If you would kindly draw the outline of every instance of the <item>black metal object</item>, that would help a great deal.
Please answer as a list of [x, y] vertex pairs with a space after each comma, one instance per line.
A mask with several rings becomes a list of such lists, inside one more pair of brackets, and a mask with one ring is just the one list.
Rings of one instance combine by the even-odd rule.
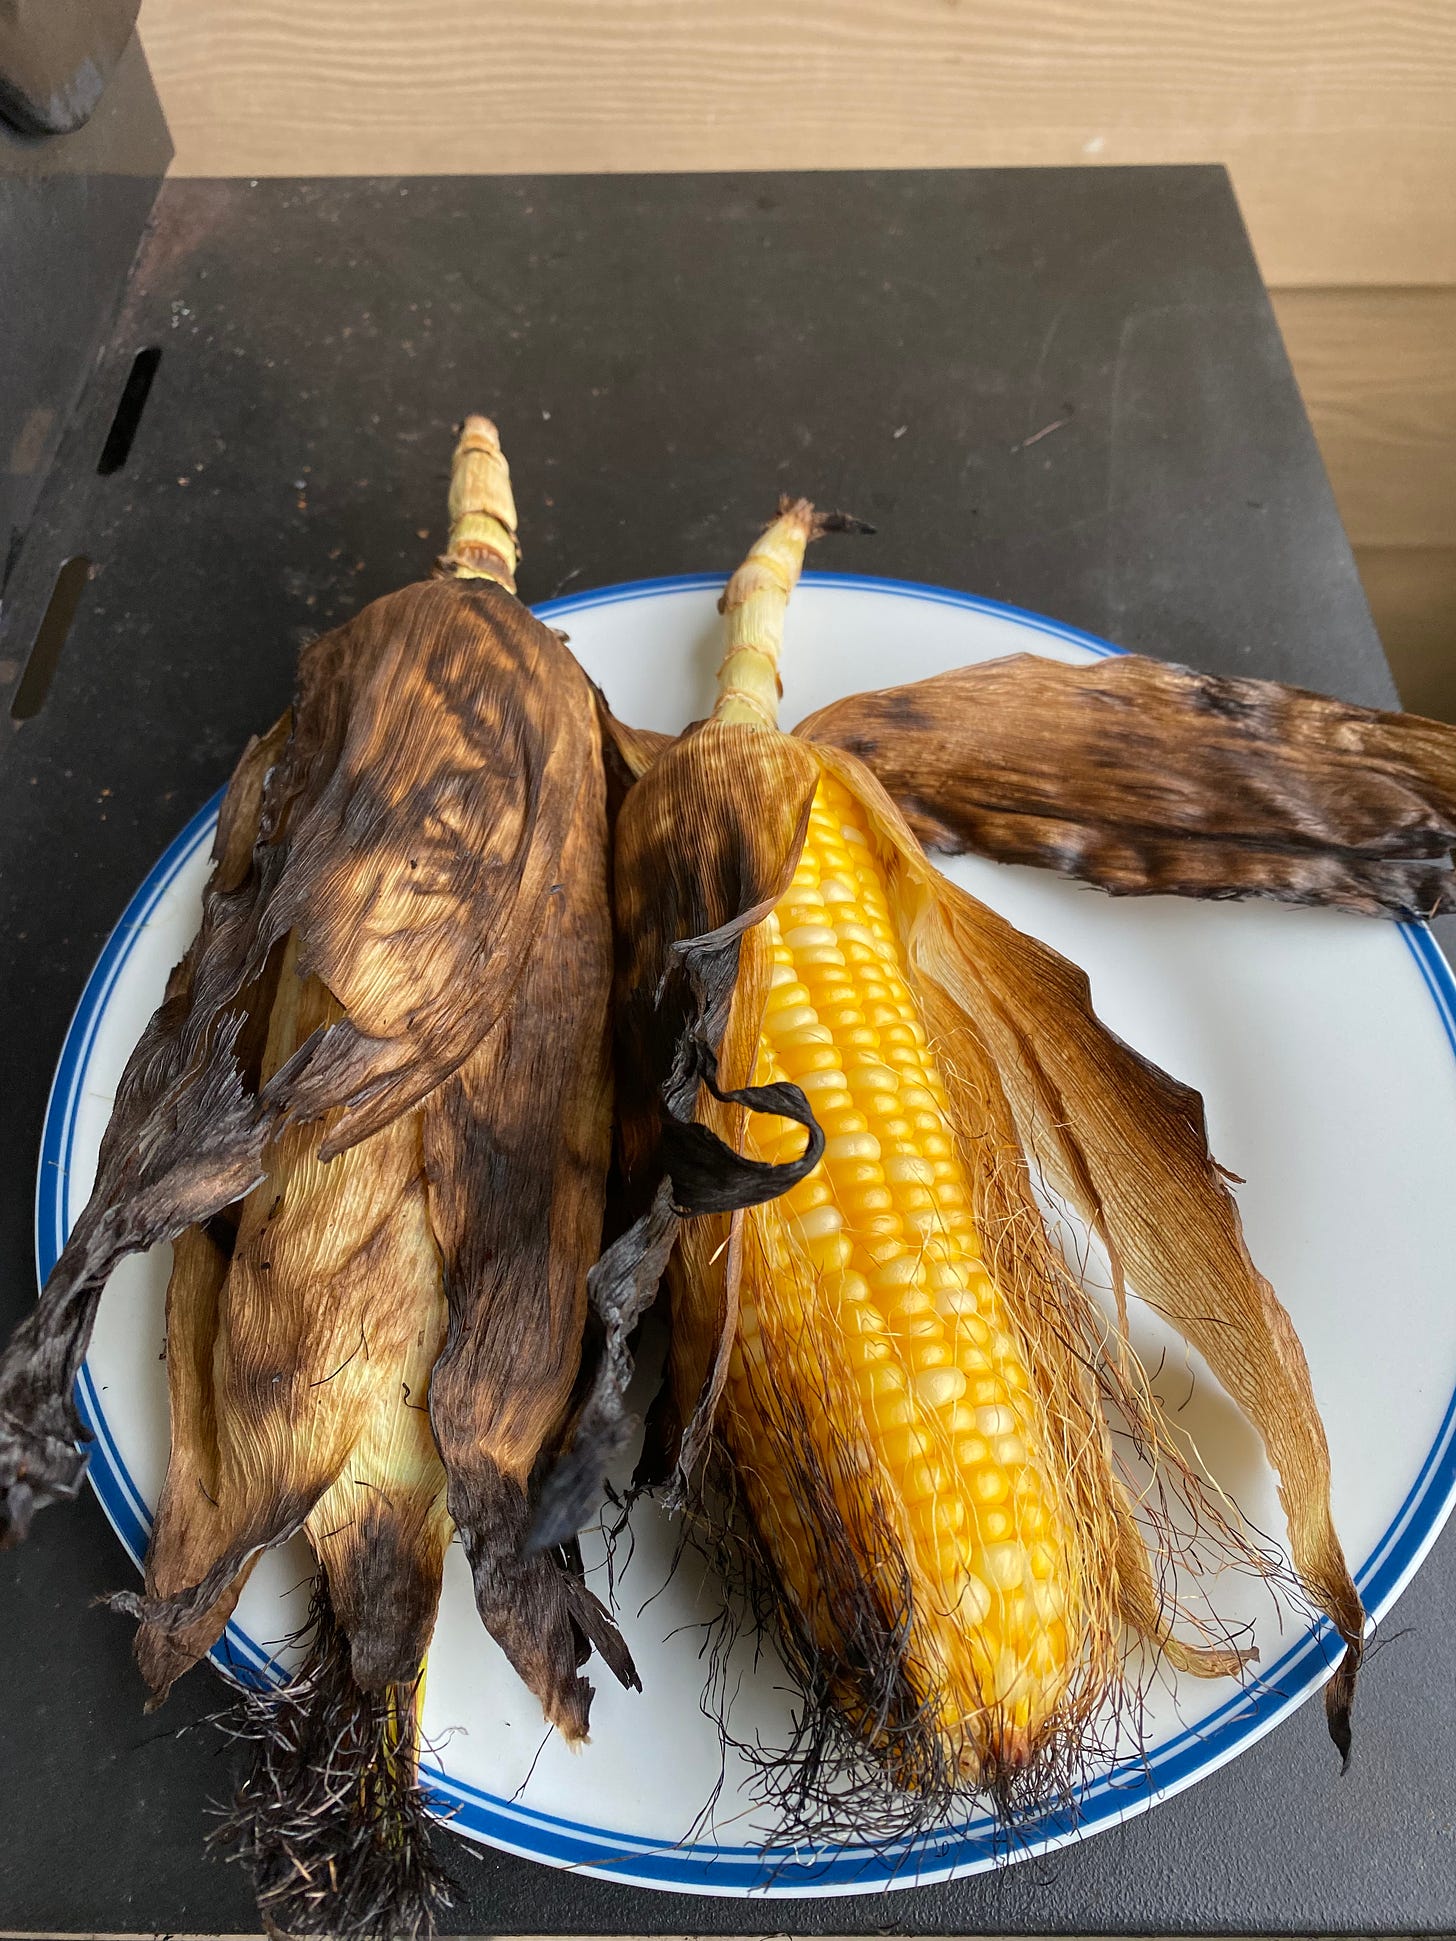
[[0, 123], [0, 606], [3, 610], [25, 529], [65, 428], [97, 361], [121, 301], [128, 275], [172, 150], [141, 48], [133, 38], [99, 110], [80, 132], [48, 139], [25, 139]]
[[140, 0], [0, 0], [0, 120], [29, 135], [74, 132], [89, 118], [132, 35]]
[[[734, 562], [782, 483], [852, 507], [879, 526], [863, 570], [972, 588], [1216, 671], [1272, 674], [1380, 705], [1394, 693], [1225, 176], [1215, 169], [169, 184], [103, 361], [74, 415], [11, 588], [0, 653], [18, 671], [62, 560], [84, 554], [96, 565], [40, 711], [0, 745], [0, 1325], [33, 1297], [31, 1197], [37, 1130], [64, 1025], [104, 936], [149, 864], [286, 697], [299, 640], [420, 572], [441, 542], [450, 424], [472, 407], [499, 415], [519, 488], [527, 595]], [[1060, 1856], [945, 1887], [827, 1901], [749, 1902], [656, 1895], [566, 1876], [501, 1854], [456, 1848], [461, 1932], [1432, 1932], [1456, 1926], [1455, 1696], [1441, 1633], [1456, 1587], [1456, 1545], [1441, 1543], [1365, 1675], [1354, 1770], [1341, 1781], [1315, 1706], [1190, 1793]], [[219, 1690], [197, 1673], [147, 1722], [123, 1624], [91, 1604], [129, 1570], [91, 1499], [42, 1518], [26, 1550], [0, 1560], [7, 1701], [0, 1714], [0, 1925], [67, 1932], [255, 1931], [243, 1877], [201, 1858], [207, 1801], [227, 1788], [227, 1759], [201, 1721]], [[163, 351], [127, 460], [106, 477], [96, 469], [138, 349]]]

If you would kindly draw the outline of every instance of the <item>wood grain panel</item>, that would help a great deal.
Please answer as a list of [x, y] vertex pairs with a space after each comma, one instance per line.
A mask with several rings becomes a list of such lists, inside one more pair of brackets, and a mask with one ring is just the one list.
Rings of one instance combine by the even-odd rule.
[[1361, 577], [1404, 705], [1412, 711], [1456, 722], [1456, 545], [1440, 548], [1364, 548], [1356, 551]]
[[1437, 0], [1017, 0], [845, 0], [800, 10], [749, 0], [333, 0], [144, 0], [141, 22], [184, 174], [496, 172], [1224, 161], [1231, 167], [1268, 281], [1284, 284], [1456, 282], [1456, 6]]
[[1456, 289], [1333, 290], [1273, 292], [1277, 316], [1313, 423], [1347, 531], [1357, 546], [1438, 548], [1456, 544]]

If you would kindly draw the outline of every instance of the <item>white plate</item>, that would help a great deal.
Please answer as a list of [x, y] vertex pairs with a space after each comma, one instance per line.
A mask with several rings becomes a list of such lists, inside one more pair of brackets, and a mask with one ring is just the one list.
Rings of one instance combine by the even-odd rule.
[[[1330, 913], [1105, 897], [1039, 872], [968, 861], [950, 866], [957, 879], [1086, 967], [1106, 1022], [1205, 1095], [1216, 1155], [1249, 1182], [1238, 1194], [1252, 1251], [1291, 1311], [1307, 1350], [1332, 1447], [1335, 1516], [1372, 1614], [1387, 1613], [1446, 1518], [1455, 1485], [1456, 1302], [1451, 1299], [1447, 1210], [1456, 1163], [1456, 984], [1428, 933]], [[599, 1677], [591, 1746], [578, 1756], [544, 1735], [537, 1709], [477, 1622], [462, 1553], [453, 1545], [428, 1679], [424, 1728], [439, 1753], [428, 1780], [460, 1833], [542, 1861], [670, 1891], [820, 1895], [935, 1881], [1005, 1862], [1007, 1841], [985, 1817], [925, 1837], [908, 1850], [778, 1851], [735, 1755], [710, 1825], [697, 1824], [720, 1770], [719, 1735], [701, 1711], [700, 1623], [717, 1608], [712, 1587], [688, 1566], [669, 1574], [674, 1532], [658, 1511], [638, 1510], [635, 1553], [617, 1588], [622, 1621], [647, 1687], [638, 1697]], [[99, 1140], [125, 1060], [196, 925], [216, 802], [201, 809], [138, 890], [91, 976], [66, 1042], [46, 1119], [36, 1244], [42, 1280], [91, 1188]], [[838, 696], [1025, 649], [1076, 663], [1115, 650], [1053, 622], [951, 592], [871, 579], [809, 574], [789, 613], [784, 721]], [[1147, 1695], [1145, 1758], [1129, 1755], [1084, 1787], [1078, 1829], [1057, 1817], [1028, 1832], [1018, 1851], [1033, 1852], [1114, 1823], [1195, 1781], [1253, 1743], [1325, 1680], [1330, 1638], [1247, 1581], [1226, 1577], [1217, 1588], [1220, 1615], [1251, 1623], [1263, 1656], [1257, 1683], [1161, 1681]], [[95, 1440], [91, 1479], [125, 1547], [140, 1560], [168, 1451], [162, 1316], [169, 1248], [119, 1268], [105, 1296], [79, 1392]], [[706, 710], [718, 655], [717, 580], [696, 576], [577, 595], [545, 607], [626, 720], [672, 731]], [[1283, 1535], [1283, 1519], [1257, 1442], [1193, 1356], [1173, 1348], [1159, 1386], [1222, 1483], [1257, 1527]], [[291, 1546], [260, 1561], [216, 1656], [241, 1672], [266, 1673], [271, 1646], [297, 1623], [308, 1558]], [[781, 1679], [746, 1658], [734, 1734], [782, 1742], [789, 1716]], [[1139, 1339], [1155, 1366], [1161, 1337], [1144, 1315]]]

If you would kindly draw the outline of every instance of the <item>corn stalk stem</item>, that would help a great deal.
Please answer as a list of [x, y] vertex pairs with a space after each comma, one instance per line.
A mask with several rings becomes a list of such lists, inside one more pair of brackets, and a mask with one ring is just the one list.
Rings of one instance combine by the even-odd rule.
[[782, 685], [778, 675], [786, 608], [801, 574], [806, 548], [810, 542], [830, 532], [873, 533], [874, 527], [845, 513], [817, 511], [808, 500], [781, 498], [777, 518], [766, 529], [728, 583], [718, 606], [726, 621], [726, 652], [717, 674], [718, 687], [714, 720], [776, 730]]
[[508, 465], [493, 421], [476, 414], [466, 418], [453, 458], [448, 502], [450, 523], [447, 550], [437, 564], [441, 576], [493, 581], [515, 593], [515, 571], [520, 559], [515, 509]]
[[717, 672], [718, 688], [714, 718], [720, 721], [776, 729], [782, 688], [778, 673], [787, 604], [801, 573], [806, 547], [817, 531], [814, 509], [808, 500], [781, 501], [779, 516], [768, 526], [730, 580], [718, 606], [726, 621], [726, 654]]

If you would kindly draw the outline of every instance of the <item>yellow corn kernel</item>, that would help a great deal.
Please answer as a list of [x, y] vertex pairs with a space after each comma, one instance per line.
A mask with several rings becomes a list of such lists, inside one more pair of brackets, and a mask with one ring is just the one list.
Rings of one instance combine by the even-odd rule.
[[956, 1401], [964, 1390], [965, 1378], [955, 1368], [936, 1365], [922, 1366], [914, 1381], [914, 1393], [928, 1407], [938, 1410], [945, 1408]]

